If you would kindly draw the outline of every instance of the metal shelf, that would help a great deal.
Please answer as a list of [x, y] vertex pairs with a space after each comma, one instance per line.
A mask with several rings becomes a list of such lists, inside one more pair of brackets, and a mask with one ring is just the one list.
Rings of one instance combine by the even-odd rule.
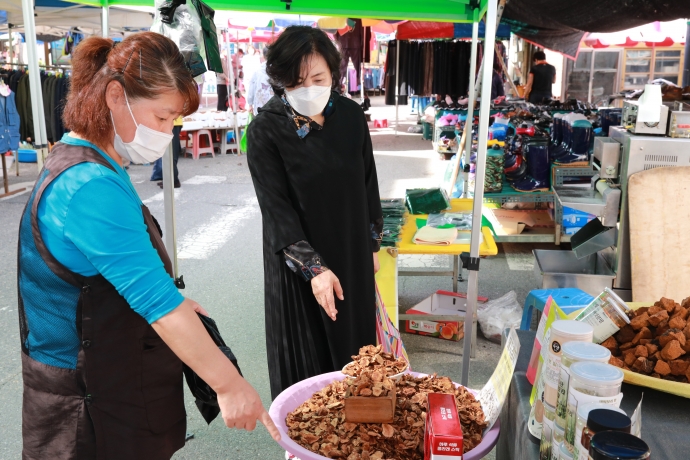
[[502, 204], [514, 202], [543, 203], [554, 203], [554, 194], [552, 190], [545, 192], [518, 192], [514, 190], [506, 180], [504, 180], [502, 192], [496, 193], [484, 193], [484, 202], [489, 203]]
[[515, 235], [496, 235], [494, 238], [497, 243], [556, 243], [555, 228], [526, 228], [521, 234]]
[[579, 167], [575, 168], [571, 167], [559, 167], [552, 164], [552, 186], [556, 187], [560, 187], [564, 185], [563, 178], [566, 177], [580, 177], [593, 176], [596, 174], [594, 170], [591, 166], [587, 167]]

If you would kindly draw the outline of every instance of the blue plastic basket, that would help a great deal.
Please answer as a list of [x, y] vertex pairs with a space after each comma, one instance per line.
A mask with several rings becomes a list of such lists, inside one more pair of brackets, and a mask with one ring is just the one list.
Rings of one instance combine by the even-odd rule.
[[37, 163], [37, 154], [36, 150], [30, 149], [18, 149], [18, 161], [25, 163]]

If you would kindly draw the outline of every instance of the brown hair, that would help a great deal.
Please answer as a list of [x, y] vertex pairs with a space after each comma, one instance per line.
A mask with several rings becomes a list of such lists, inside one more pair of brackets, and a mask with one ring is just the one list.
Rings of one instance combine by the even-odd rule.
[[71, 85], [64, 111], [63, 120], [66, 127], [98, 146], [103, 146], [113, 141], [114, 132], [106, 100], [106, 88], [111, 81], [117, 81], [123, 86], [130, 101], [145, 98], [150, 99], [169, 91], [177, 91], [185, 99], [184, 116], [195, 112], [199, 104], [198, 88], [186, 66], [183, 57], [176, 44], [165, 36], [152, 32], [144, 32], [131, 35], [120, 43], [116, 43], [109, 39], [98, 37], [87, 38], [78, 45], [73, 53]]

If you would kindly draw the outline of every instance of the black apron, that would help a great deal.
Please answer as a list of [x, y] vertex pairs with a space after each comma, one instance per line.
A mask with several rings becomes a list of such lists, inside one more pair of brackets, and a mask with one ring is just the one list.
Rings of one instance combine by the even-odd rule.
[[[85, 277], [69, 271], [50, 254], [41, 238], [36, 213], [43, 191], [58, 175], [70, 167], [83, 162], [93, 162], [114, 169], [101, 154], [90, 148], [58, 143], [46, 162], [35, 191], [24, 212], [29, 212], [34, 243], [43, 261], [55, 275], [81, 290], [77, 306], [76, 327], [81, 342], [76, 369], [64, 369], [41, 363], [31, 358], [25, 346], [28, 330], [21, 288], [19, 292], [19, 307], [24, 389], [22, 429], [23, 433], [23, 459], [143, 459], [147, 460], [168, 459], [185, 444], [186, 416], [184, 404], [182, 363], [146, 321], [134, 311], [112, 285], [101, 275]], [[152, 243], [172, 278], [172, 266], [155, 223], [146, 206], [141, 207]], [[30, 270], [19, 263], [18, 272]], [[19, 249], [23, 248], [20, 235]]]

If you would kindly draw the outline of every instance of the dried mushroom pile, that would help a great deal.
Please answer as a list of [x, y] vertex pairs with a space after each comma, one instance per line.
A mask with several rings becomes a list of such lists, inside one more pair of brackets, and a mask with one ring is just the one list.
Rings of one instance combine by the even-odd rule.
[[401, 357], [397, 359], [390, 353], [383, 352], [381, 345], [375, 346], [370, 345], [360, 348], [358, 356], [352, 356], [353, 362], [346, 367], [343, 372], [347, 375], [354, 376], [360, 375], [362, 371], [367, 370], [375, 371], [376, 370], [385, 371], [385, 375], [390, 376], [398, 374], [406, 370], [408, 365], [405, 359]]
[[394, 382], [385, 376], [382, 371], [367, 371], [362, 372], [359, 376], [353, 379], [347, 379], [348, 389], [347, 396], [376, 397], [384, 397], [389, 396], [395, 387]]
[[638, 308], [630, 323], [613, 336], [601, 344], [612, 352], [610, 363], [621, 368], [658, 378], [680, 382], [690, 382], [690, 324], [688, 320], [690, 313], [690, 298], [686, 298], [681, 305], [670, 299], [663, 298], [651, 307]]
[[422, 460], [427, 398], [427, 393], [441, 393], [454, 394], [463, 431], [464, 451], [469, 451], [481, 442], [483, 429], [487, 426], [480, 403], [463, 387], [456, 389], [449, 378], [432, 376], [418, 378], [404, 374], [397, 384], [397, 404], [394, 422], [390, 424], [368, 424], [346, 423], [343, 408], [348, 384], [344, 381], [335, 382], [323, 389], [287, 416], [286, 421], [289, 436], [303, 447], [324, 457], [351, 460], [379, 460], [398, 459]]

